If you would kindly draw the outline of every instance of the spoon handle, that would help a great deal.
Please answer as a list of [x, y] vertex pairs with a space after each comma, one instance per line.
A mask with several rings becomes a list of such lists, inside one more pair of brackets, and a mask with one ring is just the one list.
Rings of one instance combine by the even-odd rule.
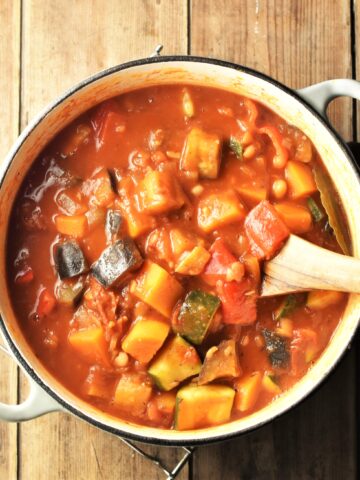
[[342, 255], [319, 247], [295, 235], [291, 235], [277, 256], [264, 264], [264, 278], [261, 293], [261, 297], [279, 295], [292, 292], [316, 289], [331, 290], [360, 293], [360, 260], [353, 257]]

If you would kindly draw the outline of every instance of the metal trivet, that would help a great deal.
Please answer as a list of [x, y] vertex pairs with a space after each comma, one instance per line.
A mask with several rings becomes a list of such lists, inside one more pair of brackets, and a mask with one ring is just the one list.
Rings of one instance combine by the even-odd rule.
[[144, 458], [148, 459], [150, 461], [166, 474], [166, 480], [174, 480], [188, 462], [192, 457], [195, 451], [195, 447], [178, 447], [185, 452], [183, 456], [177, 464], [171, 469], [164, 464], [162, 460], [158, 456], [152, 455], [146, 452], [140, 448], [132, 442], [122, 438], [119, 439], [132, 449], [138, 454]]

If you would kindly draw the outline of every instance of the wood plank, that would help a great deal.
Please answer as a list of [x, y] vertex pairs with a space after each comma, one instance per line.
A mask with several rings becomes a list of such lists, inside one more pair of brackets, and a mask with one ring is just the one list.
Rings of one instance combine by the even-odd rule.
[[[149, 55], [157, 43], [165, 43], [167, 53], [185, 53], [187, 44], [187, 33], [186, 0], [176, 0], [172, 2], [126, 1], [80, 0], [76, 2], [31, 0], [24, 2], [23, 13], [24, 37], [22, 83], [22, 128], [30, 118], [51, 99], [81, 79], [101, 69], [132, 59]], [[126, 478], [164, 478], [164, 474], [151, 464], [134, 453], [118, 439], [102, 432], [68, 415], [53, 414], [20, 426], [20, 479], [79, 480]], [[174, 465], [178, 451], [171, 449], [160, 449], [149, 447], [152, 454], [159, 453], [165, 462]], [[184, 480], [188, 475], [186, 468], [179, 478]], [[26, 390], [26, 385], [22, 384], [22, 395]]]
[[[331, 78], [351, 76], [350, 15], [350, 3], [344, 0], [333, 2], [310, 0], [300, 2], [272, 1], [198, 0], [192, 3], [191, 18], [191, 54], [217, 57], [249, 66], [271, 75], [289, 86], [297, 88]], [[225, 444], [199, 449], [194, 460], [194, 478], [230, 479], [247, 478], [265, 479], [356, 478], [355, 375], [355, 354], [353, 351], [323, 387], [296, 409], [275, 422], [257, 431]], [[330, 108], [330, 117], [337, 129], [347, 139], [352, 138], [351, 102], [347, 99], [333, 102]]]
[[[2, 133], [0, 137], [0, 162], [2, 162], [12, 143], [18, 135], [19, 116], [20, 46], [20, 0], [6, 1], [0, 3], [0, 90], [1, 94], [0, 109], [0, 117], [2, 124]], [[15, 479], [17, 474], [17, 425], [0, 422], [0, 478]], [[7, 403], [17, 403], [17, 396], [18, 375], [16, 363], [0, 351], [1, 359], [0, 392], [0, 401]]]
[[[339, 0], [331, 2], [324, 0], [304, 0], [300, 2], [293, 2], [286, 0], [275, 1], [229, 0], [198, 0], [192, 4], [191, 17], [191, 53], [195, 55], [211, 56], [245, 65], [272, 76], [292, 88], [301, 88], [320, 81], [335, 78], [351, 78], [350, 11], [348, 0]], [[351, 113], [351, 103], [348, 98], [334, 101], [330, 108], [329, 115], [338, 131], [348, 140], [352, 139]]]

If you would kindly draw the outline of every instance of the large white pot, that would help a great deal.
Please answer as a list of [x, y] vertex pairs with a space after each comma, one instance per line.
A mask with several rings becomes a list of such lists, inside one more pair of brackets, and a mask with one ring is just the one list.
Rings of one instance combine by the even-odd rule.
[[[43, 111], [22, 134], [1, 166], [0, 177], [1, 182], [0, 197], [1, 226], [0, 231], [0, 271], [5, 272], [6, 231], [12, 204], [18, 189], [33, 161], [49, 141], [70, 122], [82, 113], [107, 98], [142, 87], [162, 84], [185, 83], [218, 87], [254, 98], [274, 110], [288, 122], [297, 126], [311, 139], [321, 155], [339, 193], [346, 212], [354, 255], [360, 257], [360, 181], [350, 154], [346, 146], [326, 121], [325, 112], [328, 102], [336, 96], [347, 95], [360, 99], [360, 83], [350, 80], [334, 80], [321, 83], [296, 92], [259, 73], [240, 66], [216, 60], [193, 57], [157, 57], [132, 62], [109, 69], [89, 78], [66, 93]], [[227, 439], [264, 424], [288, 410], [307, 396], [330, 372], [347, 348], [357, 328], [360, 311], [360, 295], [351, 295], [342, 319], [330, 343], [312, 369], [291, 389], [271, 404], [245, 418], [220, 426], [189, 432], [164, 430], [135, 425], [104, 413], [75, 396], [53, 377], [40, 362], [27, 343], [18, 325], [8, 296], [5, 274], [0, 276], [1, 321], [0, 326], [11, 354], [28, 376], [31, 384], [30, 396], [23, 404], [10, 406], [0, 403], [0, 418], [9, 421], [22, 421], [56, 410], [68, 411], [102, 429], [124, 437], [155, 443], [175, 445], [192, 445]]]

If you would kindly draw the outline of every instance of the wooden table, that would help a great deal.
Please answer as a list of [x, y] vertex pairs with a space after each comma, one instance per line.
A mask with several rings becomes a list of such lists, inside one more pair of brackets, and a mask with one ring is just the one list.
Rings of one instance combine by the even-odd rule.
[[[0, 0], [0, 7], [0, 159], [4, 156], [18, 134], [41, 108], [65, 89], [92, 73], [127, 60], [147, 56], [157, 43], [164, 43], [164, 54], [192, 54], [222, 58], [246, 65], [269, 74], [293, 88], [302, 87], [318, 81], [340, 77], [355, 78], [360, 61], [358, 54], [360, 50], [360, 3], [348, 0], [143, 0]], [[190, 464], [180, 474], [179, 479], [352, 479], [357, 478], [357, 451], [356, 386], [356, 353], [354, 347], [325, 385], [298, 407], [270, 425], [226, 444], [199, 448]], [[154, 466], [134, 453], [117, 439], [65, 414], [54, 414], [20, 425], [0, 424], [0, 478], [6, 480], [20, 479], [24, 480], [161, 479], [165, 476]], [[27, 387], [13, 362], [1, 357], [0, 397], [2, 401], [15, 402], [25, 397]], [[330, 118], [346, 140], [357, 138], [356, 110], [350, 99], [335, 101], [330, 110]], [[181, 451], [151, 447], [150, 452], [160, 454], [166, 462], [174, 463]]]

